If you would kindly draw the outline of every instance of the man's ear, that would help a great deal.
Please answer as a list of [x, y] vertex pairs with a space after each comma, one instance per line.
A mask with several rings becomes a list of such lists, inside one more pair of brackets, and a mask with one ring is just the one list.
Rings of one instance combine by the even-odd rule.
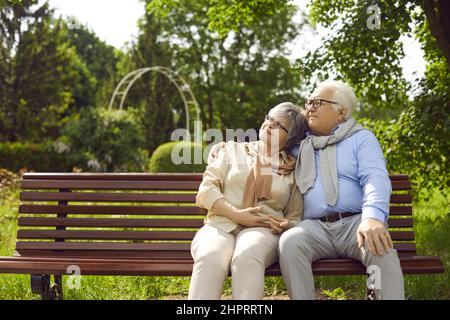
[[340, 121], [344, 121], [346, 120], [347, 112], [348, 114], [348, 109], [344, 107], [342, 108], [338, 111], [338, 117]]

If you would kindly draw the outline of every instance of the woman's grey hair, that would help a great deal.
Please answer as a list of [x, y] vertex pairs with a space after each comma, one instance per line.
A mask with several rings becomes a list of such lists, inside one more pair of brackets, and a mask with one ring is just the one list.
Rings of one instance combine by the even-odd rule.
[[304, 139], [308, 130], [308, 128], [304, 110], [290, 102], [285, 102], [279, 104], [273, 108], [269, 111], [269, 115], [275, 118], [281, 119], [287, 119], [289, 123], [288, 127], [286, 128], [289, 132], [288, 133], [288, 137], [284, 145], [284, 149], [289, 150]]
[[[341, 107], [345, 107], [348, 111], [346, 115], [346, 121], [350, 118], [355, 110], [357, 105], [357, 99], [353, 89], [346, 83], [342, 81], [334, 80], [328, 80], [320, 83], [317, 88], [324, 86], [331, 86], [335, 88], [335, 91], [333, 99], [340, 104]], [[337, 110], [340, 106], [332, 104]]]

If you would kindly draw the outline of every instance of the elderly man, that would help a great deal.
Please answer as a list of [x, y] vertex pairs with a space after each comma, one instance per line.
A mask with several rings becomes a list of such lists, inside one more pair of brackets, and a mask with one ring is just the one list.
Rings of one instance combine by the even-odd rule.
[[375, 284], [377, 299], [404, 299], [404, 289], [403, 276], [397, 253], [393, 246], [387, 227], [388, 211], [391, 192], [391, 186], [383, 153], [374, 134], [368, 130], [362, 128], [352, 117], [352, 113], [356, 106], [356, 98], [352, 88], [340, 81], [327, 81], [319, 84], [305, 104], [310, 135], [291, 152], [297, 157], [296, 174], [297, 185], [304, 196], [304, 219], [295, 227], [285, 231], [281, 236], [279, 244], [280, 267], [291, 299], [314, 299], [314, 282], [311, 264], [319, 259], [350, 258], [361, 261], [366, 267], [373, 266], [381, 283]]

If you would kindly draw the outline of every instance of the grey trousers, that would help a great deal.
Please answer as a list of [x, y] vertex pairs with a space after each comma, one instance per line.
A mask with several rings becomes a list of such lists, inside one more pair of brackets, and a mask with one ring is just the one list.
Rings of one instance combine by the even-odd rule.
[[381, 256], [373, 255], [366, 247], [359, 249], [357, 241], [357, 230], [361, 221], [361, 213], [353, 216], [345, 218], [333, 223], [326, 223], [319, 220], [303, 220], [296, 226], [283, 233], [279, 241], [279, 261], [281, 270], [290, 298], [298, 300], [310, 300], [314, 299], [315, 288], [311, 264], [315, 261], [320, 259], [349, 258], [360, 261], [367, 267], [368, 271], [375, 270], [375, 277], [378, 281], [375, 286], [377, 299], [394, 300], [404, 299], [404, 287], [403, 276], [398, 255], [395, 249]]

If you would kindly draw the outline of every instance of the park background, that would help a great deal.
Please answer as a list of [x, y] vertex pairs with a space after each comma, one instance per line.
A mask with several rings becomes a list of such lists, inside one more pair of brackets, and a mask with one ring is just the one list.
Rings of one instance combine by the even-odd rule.
[[[169, 142], [173, 130], [187, 127], [183, 101], [174, 85], [163, 74], [147, 73], [130, 89], [124, 108], [108, 108], [114, 88], [125, 75], [138, 68], [161, 66], [175, 71], [187, 81], [198, 103], [203, 129], [257, 128], [268, 110], [279, 102], [290, 101], [300, 105], [318, 82], [329, 78], [342, 79], [354, 87], [359, 100], [355, 118], [374, 131], [384, 150], [390, 173], [410, 174], [414, 192], [414, 226], [419, 254], [441, 256], [447, 272], [442, 275], [405, 277], [406, 293], [408, 299], [450, 299], [450, 243], [449, 176], [448, 167], [450, 132], [450, 68], [450, 5], [442, 0], [318, 1], [238, 0], [167, 0], [139, 1], [144, 10], [137, 24], [137, 34], [119, 49], [106, 43], [87, 25], [70, 16], [60, 16], [50, 2], [33, 0], [0, 0], [0, 255], [13, 255], [18, 214], [18, 183], [23, 172], [203, 172], [205, 165], [175, 165], [168, 161], [174, 144]], [[189, 281], [188, 277], [82, 277], [82, 290], [65, 289], [67, 299], [158, 299], [186, 297]], [[317, 296], [324, 299], [364, 299], [364, 277], [316, 277]], [[0, 275], [0, 299], [37, 299], [31, 293], [28, 276]], [[424, 72], [406, 78], [402, 62], [408, 53], [404, 38], [413, 39], [420, 47], [421, 58], [409, 62]], [[282, 299], [287, 296], [282, 278], [273, 277], [266, 280], [266, 298]], [[367, 7], [375, 4], [381, 10], [380, 28], [369, 28]], [[98, 11], [98, 20], [108, 14], [108, 0], [103, 2], [104, 11]], [[292, 50], [302, 50], [301, 58], [293, 59]], [[228, 281], [223, 294], [230, 295], [230, 285]], [[193, 150], [205, 146], [192, 144]]]

